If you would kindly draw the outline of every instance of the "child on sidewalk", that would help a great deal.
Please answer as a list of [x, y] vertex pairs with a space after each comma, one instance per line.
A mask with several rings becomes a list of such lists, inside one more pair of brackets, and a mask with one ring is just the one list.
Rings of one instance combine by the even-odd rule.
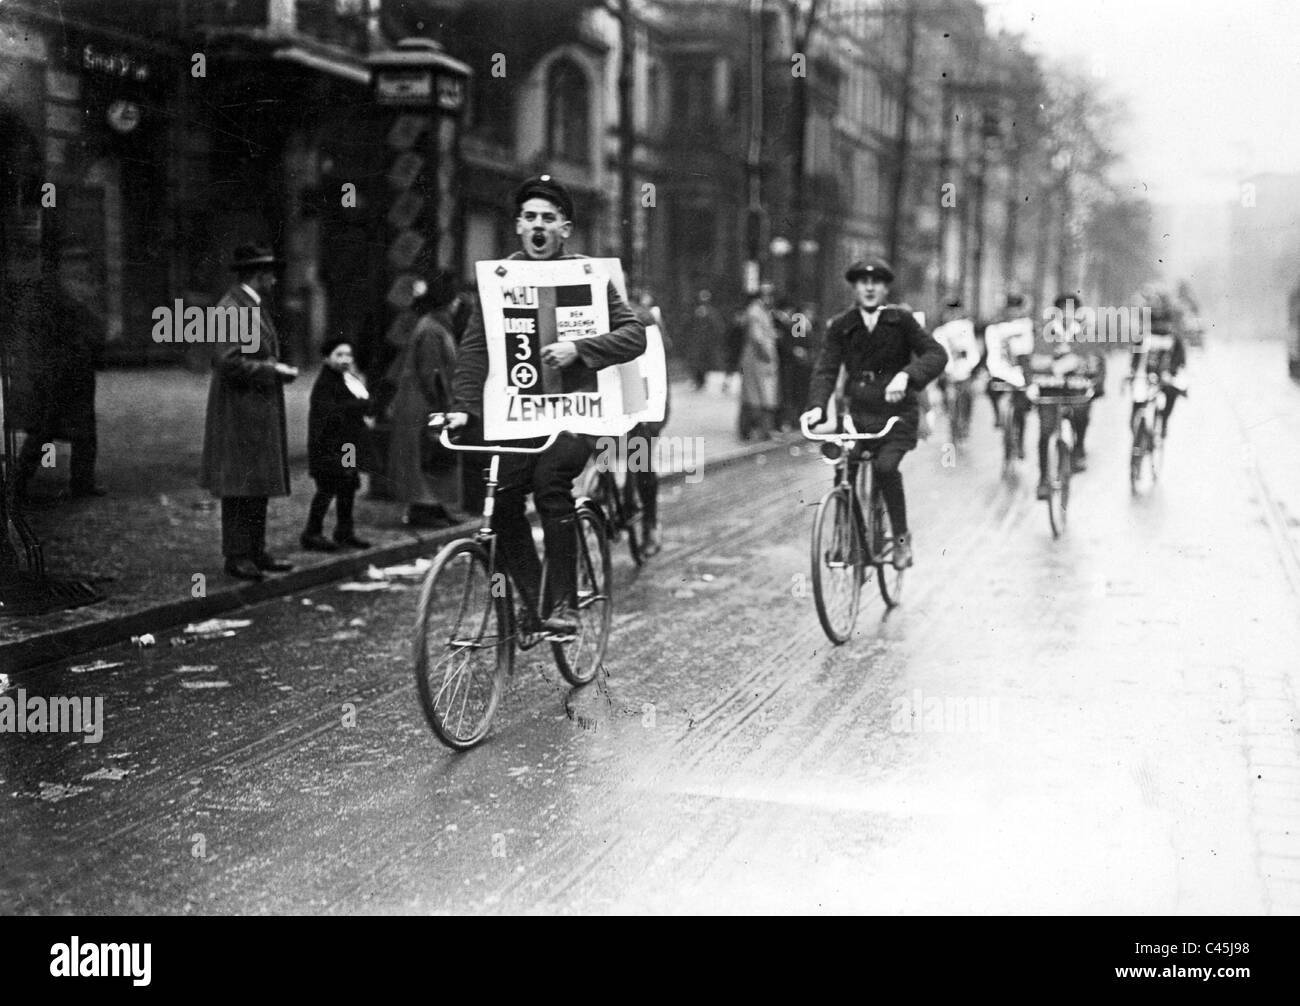
[[[354, 373], [352, 347], [346, 339], [331, 339], [324, 344], [322, 351], [325, 361], [311, 392], [308, 421], [308, 470], [318, 488], [311, 502], [306, 528], [300, 539], [303, 549], [333, 553], [341, 547], [364, 549], [371, 544], [356, 537], [353, 525], [354, 498], [360, 484], [359, 469], [368, 468], [371, 455], [368, 430], [363, 417], [374, 412], [374, 403], [361, 379]], [[336, 503], [336, 524], [332, 542], [323, 536], [323, 522], [332, 501]]]

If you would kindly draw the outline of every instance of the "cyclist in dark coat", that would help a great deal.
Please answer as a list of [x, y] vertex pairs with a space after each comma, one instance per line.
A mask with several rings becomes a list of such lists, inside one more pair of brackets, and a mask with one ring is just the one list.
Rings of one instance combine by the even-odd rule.
[[913, 563], [900, 463], [905, 454], [916, 447], [920, 420], [919, 391], [941, 374], [948, 359], [943, 347], [926, 332], [907, 309], [884, 303], [894, 272], [882, 259], [854, 263], [844, 274], [854, 288], [856, 305], [830, 321], [824, 347], [813, 372], [805, 419], [814, 424], [821, 422], [843, 365], [846, 373], [845, 393], [849, 411], [859, 432], [878, 433], [892, 416], [900, 417], [888, 436], [876, 443], [874, 465], [877, 482], [895, 534], [894, 565], [901, 570]]

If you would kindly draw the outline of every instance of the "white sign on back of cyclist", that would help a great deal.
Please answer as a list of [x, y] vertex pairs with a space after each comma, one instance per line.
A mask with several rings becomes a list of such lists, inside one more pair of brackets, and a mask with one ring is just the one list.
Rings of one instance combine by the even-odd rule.
[[511, 260], [478, 262], [476, 270], [489, 363], [484, 390], [484, 433], [487, 440], [522, 439], [566, 431], [597, 436], [620, 436], [639, 421], [662, 419], [667, 385], [662, 339], [654, 332], [654, 349], [630, 363], [594, 371], [577, 365], [559, 369], [545, 366], [540, 355], [544, 347], [558, 341], [577, 341], [602, 335], [610, 331], [607, 290], [611, 282], [621, 293], [623, 285], [621, 266], [616, 259], [567, 259], [545, 261]]

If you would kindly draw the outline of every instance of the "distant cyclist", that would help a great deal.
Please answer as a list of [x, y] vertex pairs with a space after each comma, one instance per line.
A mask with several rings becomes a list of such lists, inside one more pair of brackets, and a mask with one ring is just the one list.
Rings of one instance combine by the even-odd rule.
[[[1031, 405], [1025, 393], [1030, 358], [1035, 350], [1034, 327], [1024, 295], [1013, 292], [1007, 298], [1001, 321], [987, 326], [985, 332], [986, 367], [990, 378], [1012, 385], [1011, 413], [1017, 457], [1024, 458], [1024, 434], [1025, 418]], [[995, 425], [1001, 426], [1000, 402], [1006, 391], [994, 390], [991, 379], [988, 394], [995, 412]]]
[[941, 324], [933, 331], [933, 337], [946, 351], [948, 358], [944, 373], [939, 377], [937, 382], [956, 428], [964, 432], [968, 427], [971, 405], [971, 382], [973, 373], [980, 360], [980, 349], [973, 322], [965, 310], [959, 297], [951, 297], [945, 301], [941, 315]]
[[853, 288], [855, 305], [829, 321], [824, 345], [811, 377], [809, 405], [802, 418], [814, 426], [825, 419], [825, 408], [836, 385], [841, 366], [845, 367], [847, 408], [860, 433], [878, 433], [892, 415], [901, 418], [889, 434], [877, 443], [874, 462], [877, 485], [886, 506], [895, 536], [893, 565], [900, 570], [912, 565], [912, 537], [908, 526], [903, 479], [898, 466], [906, 453], [916, 447], [919, 424], [918, 392], [941, 374], [947, 359], [944, 348], [926, 332], [907, 309], [885, 303], [895, 273], [885, 261], [877, 259], [852, 264], [844, 275]]
[[[1168, 421], [1178, 397], [1187, 394], [1187, 384], [1183, 371], [1186, 364], [1186, 344], [1177, 328], [1177, 314], [1168, 297], [1157, 293], [1151, 298], [1150, 331], [1144, 334], [1142, 339], [1133, 343], [1130, 358], [1129, 381], [1140, 375], [1152, 374], [1158, 377], [1160, 390], [1165, 392], [1164, 406], [1160, 414], [1160, 429], [1162, 437], [1167, 434]], [[1132, 415], [1134, 420], [1143, 405], [1135, 396]]]
[[[1104, 356], [1095, 350], [1095, 342], [1089, 341], [1077, 317], [1080, 301], [1075, 293], [1066, 293], [1058, 296], [1054, 302], [1055, 311], [1045, 327], [1045, 338], [1054, 351], [1063, 346], [1068, 346], [1079, 360], [1075, 373], [1091, 379], [1094, 399], [1103, 397], [1105, 392], [1106, 361]], [[1073, 408], [1071, 420], [1075, 433], [1075, 442], [1072, 455], [1072, 471], [1078, 473], [1086, 470], [1086, 436], [1090, 424], [1091, 402]]]
[[[1036, 494], [1039, 500], [1050, 499], [1051, 487], [1048, 477], [1048, 454], [1051, 437], [1057, 426], [1059, 406], [1048, 404], [1039, 396], [1039, 384], [1057, 384], [1067, 378], [1086, 378], [1095, 383], [1095, 373], [1086, 356], [1078, 351], [1080, 327], [1075, 317], [1075, 301], [1073, 295], [1063, 295], [1055, 301], [1056, 311], [1043, 332], [1051, 352], [1031, 354], [1026, 362], [1026, 399], [1032, 403], [1039, 403], [1038, 450], [1039, 479]], [[1077, 435], [1071, 461], [1071, 469], [1076, 472], [1085, 469], [1078, 449], [1089, 423], [1090, 407], [1087, 403], [1071, 407], [1070, 419]]]

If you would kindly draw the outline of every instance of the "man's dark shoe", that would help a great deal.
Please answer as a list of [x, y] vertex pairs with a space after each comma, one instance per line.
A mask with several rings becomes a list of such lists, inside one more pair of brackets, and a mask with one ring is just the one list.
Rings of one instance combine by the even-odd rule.
[[1043, 480], [1038, 483], [1036, 494], [1037, 501], [1048, 500], [1051, 495], [1051, 486], [1048, 481]]
[[913, 566], [913, 557], [910, 534], [900, 534], [895, 539], [892, 557], [892, 563], [897, 570], [903, 570]]
[[264, 554], [254, 558], [253, 563], [260, 570], [268, 572], [286, 572], [294, 569], [293, 564], [285, 561], [276, 559], [267, 554]]
[[306, 551], [335, 552], [339, 550], [340, 546], [319, 533], [304, 533], [300, 538], [300, 544]]
[[350, 533], [346, 535], [335, 534], [334, 541], [339, 547], [355, 549], [367, 549], [372, 547], [372, 543], [357, 537]]
[[260, 581], [264, 579], [264, 574], [251, 559], [228, 559], [224, 568], [228, 575], [244, 580], [255, 581]]
[[543, 620], [542, 625], [543, 630], [551, 637], [572, 638], [577, 636], [580, 626], [579, 617], [576, 610], [566, 605], [558, 604], [552, 611], [549, 617]]
[[642, 555], [647, 558], [653, 557], [661, 551], [662, 547], [658, 525], [644, 527], [643, 534], [643, 542], [641, 548]]
[[1080, 473], [1087, 470], [1087, 463], [1083, 456], [1075, 454], [1071, 460], [1071, 469], [1072, 473]]

